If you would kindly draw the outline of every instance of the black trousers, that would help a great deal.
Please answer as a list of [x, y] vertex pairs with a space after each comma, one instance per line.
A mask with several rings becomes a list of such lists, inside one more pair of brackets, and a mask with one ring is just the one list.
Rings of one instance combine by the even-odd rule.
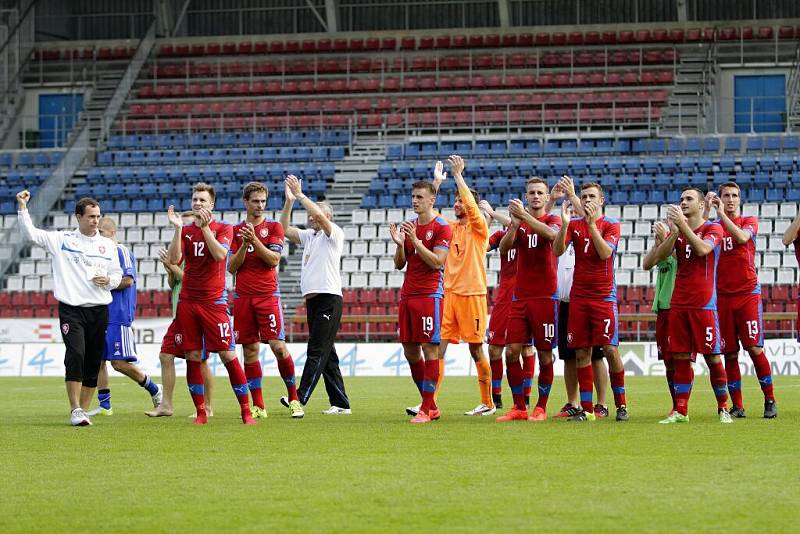
[[335, 349], [334, 342], [340, 326], [342, 311], [342, 296], [330, 294], [320, 294], [307, 301], [307, 320], [309, 328], [309, 338], [304, 369], [298, 389], [298, 396], [301, 403], [306, 404], [314, 390], [320, 377], [323, 377], [330, 404], [342, 408], [350, 408], [349, 400], [346, 394], [343, 380], [339, 366], [339, 359]]
[[83, 386], [93, 388], [97, 386], [97, 378], [100, 366], [108, 321], [108, 306], [80, 307], [59, 303], [59, 317], [62, 337], [65, 345], [65, 380], [82, 382]]

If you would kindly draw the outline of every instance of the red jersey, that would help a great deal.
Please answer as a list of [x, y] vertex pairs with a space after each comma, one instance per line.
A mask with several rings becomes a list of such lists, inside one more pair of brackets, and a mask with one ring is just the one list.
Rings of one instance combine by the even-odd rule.
[[714, 249], [704, 257], [697, 256], [691, 246], [683, 235], [679, 236], [675, 243], [674, 249], [678, 265], [675, 283], [671, 301], [671, 307], [716, 310], [716, 271], [720, 253], [720, 245], [723, 235], [723, 230], [720, 224], [705, 220], [694, 232], [701, 240], [712, 245]]
[[717, 290], [720, 295], [734, 295], [757, 294], [761, 293], [755, 262], [756, 248], [756, 237], [758, 230], [758, 218], [753, 216], [741, 216], [731, 220], [735, 225], [750, 234], [750, 239], [744, 244], [737, 244], [733, 236], [729, 233], [724, 225], [719, 223], [722, 230], [721, 249], [717, 271]]
[[[237, 295], [250, 297], [279, 295], [277, 277], [277, 268], [269, 266], [256, 254], [252, 245], [248, 245], [244, 261], [236, 272], [235, 285]], [[254, 227], [255, 235], [266, 248], [279, 254], [283, 251], [284, 231], [282, 225], [276, 221], [266, 219]], [[233, 240], [231, 246], [231, 253], [235, 253], [239, 250], [243, 243], [240, 233], [246, 222], [242, 222], [233, 227]]]
[[[204, 236], [200, 227], [193, 223], [183, 226], [181, 233], [181, 246], [184, 263], [184, 275], [179, 300], [184, 301], [205, 302], [209, 301], [221, 303], [227, 303], [226, 282], [227, 257], [219, 261], [215, 261], [208, 251]], [[226, 248], [230, 247], [233, 235], [233, 227], [229, 224], [220, 221], [212, 220], [209, 224], [210, 229], [220, 244]]]
[[[514, 293], [514, 300], [543, 299], [558, 299], [557, 265], [557, 259], [553, 251], [553, 241], [545, 239], [533, 231], [529, 224], [523, 222], [517, 231], [514, 241], [518, 262]], [[536, 218], [540, 222], [557, 231], [561, 229], [561, 217], [549, 214]]]
[[[420, 258], [410, 240], [404, 240], [404, 247], [407, 263], [406, 273], [401, 291], [401, 299], [412, 296], [422, 296], [443, 297], [443, 280], [444, 266], [440, 269], [433, 269]], [[426, 248], [433, 251], [437, 249], [449, 250], [449, 246], [452, 235], [452, 229], [445, 219], [437, 215], [431, 222], [425, 225], [416, 224], [416, 237], [421, 240]]]
[[[512, 301], [517, 266], [516, 257], [516, 248], [511, 248], [504, 254], [500, 254], [500, 263], [501, 267], [499, 275], [498, 289], [496, 303], [506, 303]], [[490, 236], [489, 241], [489, 251], [498, 250], [501, 239], [506, 235], [506, 230], [499, 230]]]
[[603, 216], [598, 219], [595, 224], [603, 239], [613, 249], [611, 254], [605, 261], [600, 258], [595, 247], [586, 221], [584, 217], [572, 219], [569, 224], [566, 236], [566, 244], [573, 243], [575, 258], [575, 265], [572, 285], [570, 295], [571, 300], [578, 299], [599, 300], [611, 302], [617, 301], [614, 267], [616, 253], [620, 235], [620, 224], [617, 219]]

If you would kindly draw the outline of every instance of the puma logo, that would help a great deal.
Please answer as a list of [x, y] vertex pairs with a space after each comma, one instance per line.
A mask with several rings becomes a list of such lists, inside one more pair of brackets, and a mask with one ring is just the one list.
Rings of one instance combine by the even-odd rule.
[[328, 320], [330, 320], [330, 314], [326, 315], [327, 314], [322, 314], [322, 316]]

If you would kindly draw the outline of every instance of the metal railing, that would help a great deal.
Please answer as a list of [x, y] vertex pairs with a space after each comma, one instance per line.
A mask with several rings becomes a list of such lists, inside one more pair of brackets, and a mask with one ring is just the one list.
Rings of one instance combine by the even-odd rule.
[[66, 146], [69, 142], [70, 135], [85, 115], [85, 111], [79, 111], [56, 114], [22, 115], [18, 116], [14, 130], [17, 134], [19, 142], [13, 144], [20, 149], [57, 148]]
[[[765, 133], [793, 133], [793, 128], [788, 118], [789, 94], [785, 96], [760, 96], [748, 97], [716, 98], [708, 119], [709, 130], [715, 134], [724, 133], [744, 133], [748, 134]], [[763, 108], [767, 105], [780, 106], [782, 109], [769, 110]], [[745, 129], [740, 128], [743, 124]]]

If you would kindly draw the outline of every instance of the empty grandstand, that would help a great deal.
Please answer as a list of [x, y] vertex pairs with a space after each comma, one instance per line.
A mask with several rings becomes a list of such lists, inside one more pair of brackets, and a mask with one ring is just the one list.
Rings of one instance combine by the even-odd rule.
[[[394, 270], [387, 224], [409, 218], [409, 186], [414, 180], [430, 178], [434, 162], [456, 152], [467, 159], [467, 178], [491, 204], [501, 208], [522, 195], [526, 179], [537, 174], [552, 183], [564, 173], [582, 181], [598, 181], [611, 192], [607, 212], [623, 220], [617, 268], [622, 339], [651, 339], [653, 274], [642, 270], [642, 258], [652, 243], [651, 226], [688, 184], [709, 190], [731, 180], [741, 185], [746, 212], [760, 215], [757, 264], [765, 298], [767, 336], [796, 335], [791, 311], [797, 298], [797, 261], [780, 239], [800, 203], [798, 108], [800, 96], [800, 7], [791, 2], [731, 1], [726, 9], [720, 2], [626, 0], [558, 2], [535, 0], [371, 2], [319, 0], [243, 10], [234, 2], [161, 2], [153, 14], [153, 2], [75, 2], [60, 8], [57, 1], [15, 2], [0, 25], [1, 96], [0, 150], [0, 317], [55, 317], [48, 260], [42, 250], [20, 244], [14, 194], [25, 187], [34, 194], [31, 213], [40, 226], [69, 229], [75, 200], [84, 196], [98, 197], [138, 259], [141, 317], [171, 316], [165, 275], [158, 265], [158, 251], [172, 236], [164, 211], [170, 204], [184, 210], [192, 183], [205, 180], [217, 187], [220, 218], [235, 223], [243, 218], [240, 193], [245, 182], [260, 180], [270, 188], [267, 208], [276, 219], [283, 200], [282, 179], [289, 173], [303, 177], [310, 196], [331, 201], [347, 238], [342, 267], [346, 287], [343, 339], [393, 340], [401, 273]], [[290, 254], [280, 278], [291, 340], [305, 335], [304, 309], [298, 295], [298, 255]], [[437, 205], [447, 215], [454, 200], [453, 185], [446, 182]], [[489, 256], [489, 286], [496, 284], [500, 258]], [[305, 213], [295, 211], [292, 223], [304, 225]]]

